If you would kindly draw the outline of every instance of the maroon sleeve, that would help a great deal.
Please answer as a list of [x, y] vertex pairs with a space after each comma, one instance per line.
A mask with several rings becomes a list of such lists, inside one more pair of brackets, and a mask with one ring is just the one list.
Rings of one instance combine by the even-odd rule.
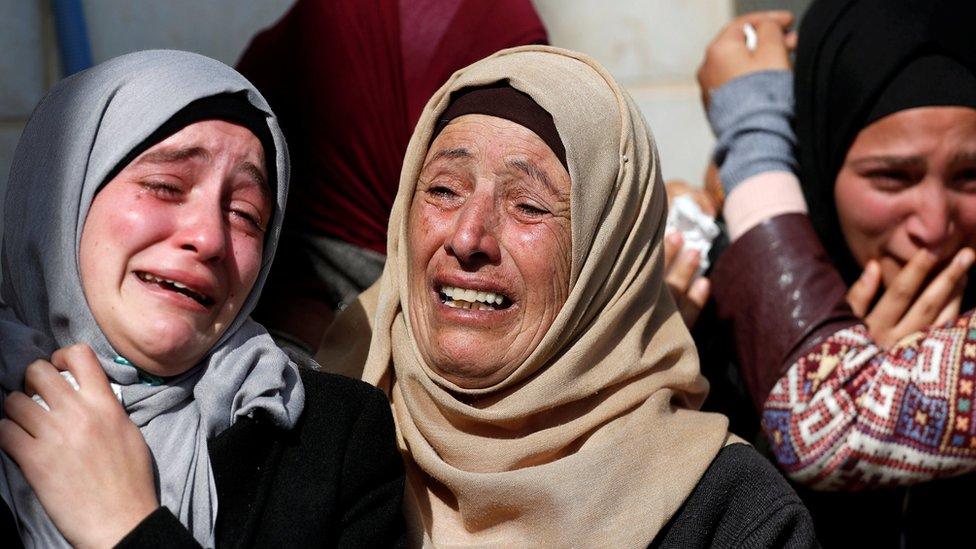
[[760, 410], [770, 391], [789, 366], [804, 352], [834, 332], [858, 323], [845, 298], [847, 288], [820, 242], [807, 216], [803, 214], [785, 214], [770, 219], [751, 229], [732, 244], [718, 260], [711, 274], [713, 296], [718, 316], [732, 326], [735, 351], [740, 370], [756, 409]]

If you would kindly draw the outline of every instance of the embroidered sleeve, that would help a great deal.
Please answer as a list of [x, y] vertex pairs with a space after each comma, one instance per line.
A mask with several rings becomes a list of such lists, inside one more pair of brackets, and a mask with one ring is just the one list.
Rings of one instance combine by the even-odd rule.
[[888, 351], [877, 347], [862, 324], [835, 333], [792, 365], [776, 385], [764, 405], [762, 424], [779, 465], [795, 480], [822, 490], [855, 490], [878, 486], [905, 485], [976, 470], [976, 418], [973, 413], [973, 394], [976, 383], [976, 314], [970, 312], [947, 326], [913, 334]]

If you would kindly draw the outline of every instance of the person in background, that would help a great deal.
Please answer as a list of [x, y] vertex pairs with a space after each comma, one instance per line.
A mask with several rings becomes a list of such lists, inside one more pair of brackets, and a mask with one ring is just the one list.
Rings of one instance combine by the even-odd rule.
[[307, 350], [314, 350], [335, 313], [380, 276], [386, 252], [386, 227], [398, 184], [400, 169], [410, 135], [427, 100], [455, 71], [505, 47], [547, 43], [546, 31], [529, 0], [300, 0], [276, 25], [254, 37], [238, 64], [238, 69], [258, 87], [278, 114], [291, 149], [294, 166], [290, 211], [275, 267], [255, 316], [279, 335]]
[[[809, 516], [781, 476], [753, 448], [728, 434], [726, 417], [696, 411], [707, 391], [691, 339], [664, 282], [662, 241], [665, 227], [666, 198], [653, 139], [637, 106], [604, 69], [584, 54], [540, 46], [504, 50], [457, 73], [431, 99], [411, 139], [389, 228], [389, 253], [383, 276], [334, 322], [317, 356], [325, 363], [382, 387], [391, 401], [408, 473], [406, 509], [412, 544], [430, 546], [738, 547], [815, 546]], [[372, 342], [351, 347], [350, 333]]]
[[193, 53], [158, 50], [126, 54], [57, 83], [35, 108], [17, 147], [5, 196], [0, 324], [0, 378], [3, 412], [0, 422], [0, 537], [6, 546], [49, 547], [348, 546], [393, 546], [402, 536], [403, 465], [394, 443], [394, 424], [383, 393], [363, 383], [298, 366], [315, 366], [309, 358], [286, 354], [249, 315], [269, 271], [281, 229], [288, 183], [288, 153], [272, 110], [253, 86], [227, 65]]
[[[712, 271], [713, 295], [719, 315], [732, 322], [741, 374], [761, 415], [772, 454], [791, 478], [814, 489], [801, 493], [812, 509], [824, 544], [943, 546], [968, 537], [968, 512], [953, 504], [971, 492], [976, 461], [972, 399], [976, 353], [974, 301], [965, 290], [976, 237], [976, 44], [967, 23], [976, 15], [976, 6], [965, 1], [818, 0], [810, 7], [800, 28], [794, 84], [787, 56], [797, 37], [787, 33], [791, 16], [781, 12], [753, 14], [729, 24], [710, 47], [699, 78], [709, 100], [709, 117], [718, 138], [716, 157], [727, 196], [722, 210], [733, 242]], [[744, 45], [743, 24], [753, 24], [760, 40], [754, 53]]]

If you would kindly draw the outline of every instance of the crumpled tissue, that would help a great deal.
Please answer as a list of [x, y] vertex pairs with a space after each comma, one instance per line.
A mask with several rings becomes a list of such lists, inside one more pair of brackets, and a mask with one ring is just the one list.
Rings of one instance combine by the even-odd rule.
[[666, 221], [666, 234], [676, 230], [683, 236], [683, 249], [693, 249], [699, 252], [700, 262], [695, 277], [699, 276], [705, 272], [709, 266], [708, 254], [713, 241], [720, 233], [720, 229], [711, 216], [705, 213], [689, 195], [681, 195], [674, 199]]

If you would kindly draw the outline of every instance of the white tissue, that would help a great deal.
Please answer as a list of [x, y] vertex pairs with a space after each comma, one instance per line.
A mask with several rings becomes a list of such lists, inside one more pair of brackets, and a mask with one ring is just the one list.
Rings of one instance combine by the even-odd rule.
[[[60, 371], [60, 375], [65, 378], [68, 382], [76, 391], [80, 389], [80, 387], [73, 375], [68, 371]], [[30, 398], [47, 411], [50, 411], [50, 407], [43, 399], [40, 395], [36, 394]], [[122, 403], [122, 399], [121, 386], [115, 383], [110, 383], [110, 385], [114, 394], [120, 403]]]
[[677, 231], [683, 236], [683, 250], [690, 249], [699, 251], [700, 262], [695, 277], [700, 276], [709, 266], [708, 254], [715, 238], [720, 234], [720, 230], [713, 218], [704, 212], [688, 194], [675, 197], [667, 218], [666, 225], [666, 232]]

